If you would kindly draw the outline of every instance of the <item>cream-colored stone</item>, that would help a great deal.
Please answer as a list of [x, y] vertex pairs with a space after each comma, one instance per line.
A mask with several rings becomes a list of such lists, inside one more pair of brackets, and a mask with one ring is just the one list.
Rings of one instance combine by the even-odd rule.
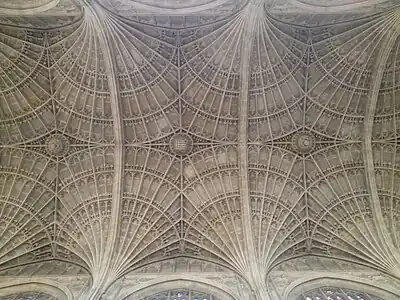
[[383, 0], [275, 0], [170, 0], [12, 1], [0, 2], [0, 210], [0, 299], [122, 300], [127, 299], [209, 300], [215, 299], [288, 300], [352, 300], [400, 299], [400, 156], [398, 140], [400, 136], [400, 9], [397, 1]]

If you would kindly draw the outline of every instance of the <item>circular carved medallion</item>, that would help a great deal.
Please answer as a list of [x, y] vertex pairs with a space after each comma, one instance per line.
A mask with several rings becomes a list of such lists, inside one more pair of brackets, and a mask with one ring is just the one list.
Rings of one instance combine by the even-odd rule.
[[68, 139], [64, 136], [59, 134], [54, 134], [47, 139], [46, 144], [47, 150], [50, 155], [55, 156], [62, 156], [68, 151], [69, 147], [69, 143]]
[[191, 151], [193, 146], [193, 142], [190, 136], [184, 133], [178, 133], [171, 137], [170, 143], [169, 141], [170, 148], [172, 152], [179, 156], [183, 156], [189, 154]]
[[301, 154], [307, 154], [311, 152], [314, 149], [315, 145], [315, 137], [312, 133], [306, 132], [300, 132], [296, 134], [295, 134], [292, 139], [292, 146], [295, 151]]

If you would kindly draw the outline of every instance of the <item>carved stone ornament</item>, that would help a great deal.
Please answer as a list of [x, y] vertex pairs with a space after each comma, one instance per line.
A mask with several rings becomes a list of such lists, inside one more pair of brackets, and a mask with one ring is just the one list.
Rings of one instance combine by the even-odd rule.
[[64, 136], [59, 134], [55, 134], [53, 135], [52, 135], [47, 139], [46, 144], [47, 152], [52, 156], [60, 157], [61, 156], [65, 155], [68, 151], [69, 147], [69, 143], [68, 139]]
[[[14, 294], [51, 292], [55, 298], [73, 300], [217, 300], [296, 300], [298, 295], [305, 299], [359, 300], [337, 282], [346, 276], [346, 281], [377, 283], [375, 289], [393, 286], [393, 292], [400, 293], [400, 0], [0, 0], [0, 300], [5, 284], [14, 281], [17, 288]], [[384, 275], [395, 283], [369, 277], [373, 274]], [[21, 279], [35, 290], [21, 289]], [[356, 286], [350, 290], [371, 293]], [[332, 287], [325, 285], [332, 276]], [[296, 286], [296, 297], [289, 297]], [[303, 281], [311, 287], [303, 290]]]
[[171, 137], [170, 142], [169, 141], [171, 151], [177, 155], [178, 156], [184, 156], [190, 153], [193, 147], [193, 143], [192, 139], [188, 134], [182, 133], [177, 133]]
[[315, 137], [312, 133], [308, 132], [300, 132], [296, 134], [295, 134], [292, 139], [292, 146], [295, 151], [301, 154], [307, 154], [311, 152], [314, 149], [315, 145]]

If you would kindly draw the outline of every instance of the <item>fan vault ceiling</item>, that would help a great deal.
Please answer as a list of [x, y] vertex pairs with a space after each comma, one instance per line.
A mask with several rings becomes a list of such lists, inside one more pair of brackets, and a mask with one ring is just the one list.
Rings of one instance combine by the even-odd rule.
[[[0, 6], [0, 219], [0, 299], [272, 299], [331, 299], [349, 299], [359, 292], [366, 299], [398, 299], [400, 288], [400, 89], [400, 8], [397, 1], [381, 0], [275, 0], [91, 0], [29, 1], [3, 0]], [[376, 291], [362, 287], [365, 282], [376, 284]], [[345, 277], [354, 284], [350, 287], [339, 282]]]

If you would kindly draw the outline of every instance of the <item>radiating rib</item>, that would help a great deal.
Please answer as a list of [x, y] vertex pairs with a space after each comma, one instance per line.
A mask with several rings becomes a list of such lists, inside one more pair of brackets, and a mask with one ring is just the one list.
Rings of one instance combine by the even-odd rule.
[[54, 117], [51, 111], [47, 105], [50, 98], [49, 90], [50, 86], [49, 74], [45, 66], [45, 34], [42, 32], [37, 32], [16, 28], [3, 26], [0, 32], [0, 144], [8, 144], [22, 142], [42, 135], [50, 129], [54, 127]]
[[377, 233], [373, 220], [370, 201], [365, 180], [365, 172], [361, 154], [360, 144], [349, 144], [347, 145], [335, 146], [315, 154], [307, 165], [307, 175], [309, 179], [310, 210], [310, 217], [313, 224], [312, 239], [314, 251], [327, 255], [341, 258], [351, 256], [358, 261], [386, 271], [390, 271], [393, 263], [384, 246], [375, 238]]
[[231, 17], [240, 11], [250, 0], [219, 0], [209, 1], [201, 0], [193, 1], [191, 4], [186, 1], [177, 3], [173, 3], [173, 1], [164, 1], [164, 3], [155, 2], [151, 1], [115, 0], [111, 2], [107, 0], [97, 0], [104, 8], [113, 14], [120, 16], [131, 21], [135, 21], [139, 23], [166, 28], [182, 29], [183, 28], [191, 28], [216, 22]]
[[30, 292], [25, 292], [12, 294], [5, 296], [0, 297], [0, 300], [18, 300], [22, 299], [37, 300], [57, 300], [56, 298], [48, 294], [34, 291]]
[[55, 172], [54, 164], [47, 158], [37, 153], [21, 149], [6, 149], [2, 148], [0, 152], [0, 253], [0, 263], [3, 267], [24, 264], [51, 257], [52, 251], [52, 247], [51, 226], [54, 219], [54, 193], [52, 189], [52, 184]]
[[126, 23], [116, 18], [110, 18], [107, 27], [110, 34], [111, 44], [116, 55], [116, 67], [125, 123], [128, 142], [138, 142], [147, 141], [159, 138], [171, 132], [179, 126], [177, 108], [172, 105], [178, 98], [177, 66], [175, 65], [177, 49], [173, 39], [172, 42], [169, 37], [160, 30], [146, 27], [138, 29], [132, 24]]
[[245, 271], [246, 259], [244, 249], [244, 232], [242, 223], [238, 176], [237, 155], [237, 149], [233, 146], [219, 146], [195, 153], [183, 162], [183, 171], [185, 182], [182, 217], [185, 225], [184, 239], [188, 248], [195, 255], [227, 265], [239, 271]]
[[362, 133], [362, 127], [367, 97], [373, 80], [372, 71], [376, 61], [380, 47], [382, 47], [383, 37], [394, 17], [391, 15], [327, 27], [312, 29], [311, 34], [313, 38], [312, 45], [312, 57], [314, 61], [310, 67], [311, 76], [308, 87], [311, 105], [308, 106], [306, 113], [306, 124], [319, 132], [336, 138], [359, 139]]
[[286, 25], [280, 24], [265, 17], [262, 22], [258, 23], [255, 39], [252, 50], [250, 91], [249, 98], [249, 136], [252, 141], [257, 140], [270, 140], [293, 131], [303, 124], [302, 110], [299, 106], [299, 102], [303, 96], [303, 90], [305, 86], [305, 67], [304, 58], [306, 54], [306, 44], [294, 36], [299, 34], [299, 29], [284, 28]]
[[376, 139], [392, 139], [400, 136], [400, 101], [398, 100], [400, 96], [400, 82], [398, 76], [399, 72], [400, 54], [400, 39], [398, 38], [395, 43], [388, 58], [386, 65], [386, 70], [383, 75], [380, 91], [378, 97], [375, 117], [374, 120], [373, 137]]
[[111, 209], [111, 196], [113, 177], [113, 160], [114, 162], [113, 153], [114, 149], [112, 147], [106, 148], [99, 147], [78, 152], [64, 159], [60, 164], [59, 174], [61, 183], [58, 192], [57, 225], [56, 240], [58, 247], [57, 253], [62, 257], [70, 257], [70, 259], [78, 259], [84, 262], [93, 273], [97, 268], [101, 266], [103, 251], [107, 244], [107, 233]]
[[286, 259], [300, 253], [305, 250], [305, 242], [307, 235], [305, 231], [304, 222], [306, 219], [306, 203], [304, 197], [304, 189], [302, 185], [302, 175], [303, 167], [302, 160], [296, 155], [279, 148], [267, 146], [261, 147], [251, 146], [249, 149], [249, 174], [254, 242], [256, 250], [257, 258], [265, 273], [271, 265], [277, 261]]
[[398, 6], [397, 1], [389, 0], [343, 0], [338, 1], [330, 0], [323, 1], [315, 0], [282, 0], [278, 1], [270, 0], [266, 0], [269, 13], [274, 17], [286, 23], [304, 26], [321, 26], [353, 21], [377, 14], [383, 14]]
[[240, 75], [239, 69], [240, 55], [240, 43], [244, 24], [242, 15], [238, 15], [233, 20], [223, 24], [217, 24], [213, 27], [199, 28], [189, 35], [185, 32], [180, 33], [182, 41], [181, 58], [181, 73], [182, 107], [182, 126], [186, 129], [209, 139], [232, 141], [237, 139], [238, 103]]
[[399, 233], [400, 225], [400, 175], [399, 164], [400, 156], [398, 143], [380, 143], [378, 142], [373, 144], [374, 160], [376, 179], [379, 199], [385, 224], [381, 224], [387, 228], [393, 243], [400, 253], [400, 237]]
[[89, 17], [84, 19], [68, 27], [62, 32], [51, 32], [49, 39], [50, 47], [49, 47], [51, 63], [50, 71], [53, 84], [52, 93], [57, 105], [57, 128], [80, 139], [98, 142], [112, 142], [114, 139], [110, 98], [104, 56], [100, 46], [99, 38], [93, 24]]
[[176, 245], [179, 238], [179, 234], [175, 225], [179, 221], [180, 213], [179, 207], [180, 201], [178, 186], [179, 166], [174, 157], [160, 151], [150, 149], [129, 147], [126, 152], [127, 163], [125, 171], [122, 210], [118, 243], [116, 249], [115, 261], [113, 263], [112, 272], [118, 276], [122, 275], [133, 267], [147, 263], [153, 260], [159, 260], [168, 253], [173, 255], [177, 249]]

